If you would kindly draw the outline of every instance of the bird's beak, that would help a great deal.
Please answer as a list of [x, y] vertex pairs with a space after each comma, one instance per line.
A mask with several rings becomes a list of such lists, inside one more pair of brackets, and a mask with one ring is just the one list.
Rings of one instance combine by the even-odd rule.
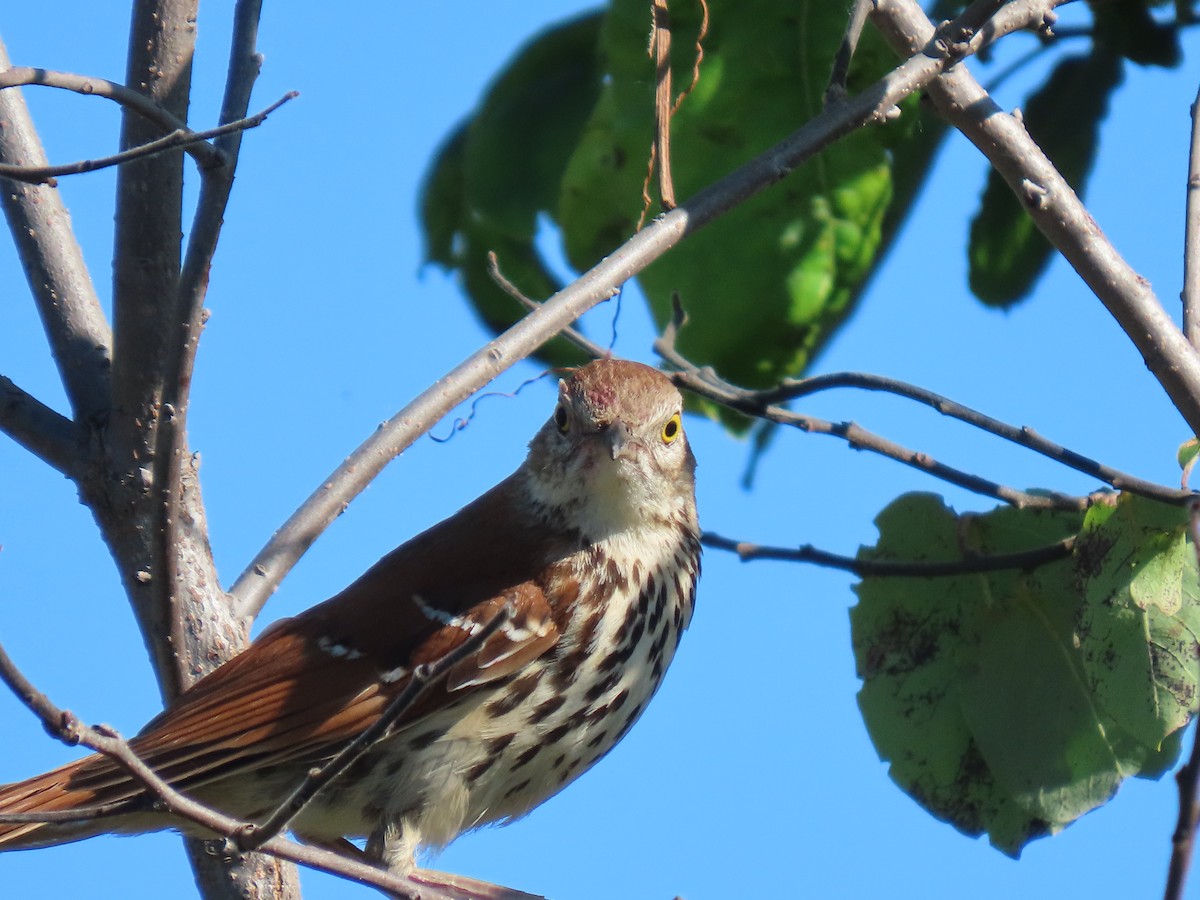
[[614, 461], [632, 455], [632, 447], [633, 433], [629, 426], [622, 420], [616, 419], [603, 429], [603, 436], [608, 446], [611, 457]]

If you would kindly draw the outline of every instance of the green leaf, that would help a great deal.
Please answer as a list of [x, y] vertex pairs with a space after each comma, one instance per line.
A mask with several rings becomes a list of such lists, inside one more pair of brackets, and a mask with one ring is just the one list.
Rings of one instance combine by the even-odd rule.
[[1190, 479], [1190, 475], [1200, 453], [1200, 440], [1194, 437], [1181, 444], [1177, 451], [1177, 460], [1182, 472], [1182, 482], [1185, 487]]
[[879, 515], [880, 542], [859, 552], [864, 559], [959, 560], [971, 555], [1018, 552], [1079, 533], [1072, 557], [1032, 569], [936, 578], [867, 578], [857, 587], [860, 602], [851, 612], [852, 636], [862, 688], [858, 699], [870, 736], [896, 782], [933, 814], [972, 836], [986, 831], [995, 847], [1015, 857], [1030, 839], [1054, 833], [1107, 800], [1127, 776], [1158, 777], [1177, 757], [1180, 732], [1196, 708], [1199, 607], [1195, 558], [1180, 510], [1125, 495], [1086, 514], [1002, 508], [982, 516], [957, 516], [930, 494], [901, 497]]
[[1200, 624], [1195, 552], [1187, 537], [1187, 513], [1182, 509], [1127, 497], [1114, 508], [1099, 505], [1088, 512], [1076, 553], [1081, 562], [1085, 605], [1078, 626], [1083, 671], [1092, 694], [1114, 720], [1146, 751], [1157, 750], [1162, 739], [1186, 725], [1196, 705], [1196, 650]]
[[[598, 94], [601, 75], [595, 49], [602, 17], [595, 12], [547, 30], [524, 47], [490, 86], [476, 113], [444, 143], [426, 179], [421, 202], [427, 260], [459, 273], [476, 312], [493, 331], [503, 330], [525, 313], [522, 307], [497, 286], [489, 271], [488, 252], [495, 252], [501, 273], [528, 297], [543, 301], [561, 287], [535, 245], [539, 216], [556, 206], [560, 177]], [[544, 347], [539, 356], [553, 366], [583, 362], [582, 352], [560, 339]]]
[[[639, 277], [660, 326], [670, 318], [672, 293], [679, 292], [690, 317], [679, 339], [680, 351], [741, 384], [765, 385], [801, 371], [845, 317], [882, 243], [881, 226], [892, 191], [887, 128], [860, 131], [767, 191], [695, 234]], [[822, 94], [845, 23], [845, 11], [836, 4], [713, 1], [699, 84], [683, 103], [670, 128], [675, 194], [685, 199], [775, 143], [820, 111]], [[573, 266], [586, 269], [632, 235], [642, 208], [642, 191], [653, 134], [653, 66], [646, 53], [646, 6], [641, 0], [614, 0], [602, 32], [609, 77], [564, 179], [559, 218]], [[694, 5], [672, 7], [673, 82], [677, 91], [690, 83], [699, 13]], [[894, 65], [894, 58], [873, 34], [859, 47], [851, 90]]]
[[[1075, 191], [1082, 196], [1093, 165], [1098, 144], [1099, 125], [1107, 113], [1110, 95], [1121, 81], [1121, 60], [1103, 51], [1061, 60], [1045, 83], [1029, 99], [1023, 111], [1025, 127]], [[969, 285], [976, 296], [986, 304], [1007, 307], [1027, 297], [1050, 261], [1053, 249], [1000, 175], [991, 169], [979, 209], [971, 224], [969, 244]]]
[[[472, 303], [491, 328], [505, 327], [520, 310], [488, 277], [486, 251], [497, 251], [501, 271], [528, 295], [541, 300], [557, 287], [533, 239], [546, 214], [560, 227], [569, 260], [579, 271], [590, 267], [633, 235], [640, 213], [653, 132], [654, 66], [645, 49], [649, 20], [643, 0], [611, 0], [605, 11], [549, 30], [518, 52], [484, 97], [475, 113], [446, 144], [427, 179], [423, 207], [428, 259], [461, 274]], [[678, 291], [691, 318], [679, 341], [682, 351], [739, 383], [762, 386], [801, 372], [844, 320], [915, 194], [944, 129], [920, 117], [915, 96], [902, 104], [905, 114], [886, 126], [861, 130], [721, 220], [690, 238], [638, 277], [660, 327], [671, 315], [671, 295]], [[671, 122], [672, 167], [677, 196], [683, 200], [737, 168], [819, 113], [831, 63], [845, 24], [845, 9], [816, 0], [781, 5], [767, 0], [710, 0], [711, 21], [698, 81]], [[696, 4], [671, 9], [673, 89], [677, 95], [691, 85], [700, 13]], [[897, 60], [878, 35], [868, 29], [856, 53], [847, 88], [857, 91], [895, 66]], [[893, 206], [893, 166], [903, 174], [902, 203]], [[729, 414], [727, 424], [741, 431], [748, 420]]]
[[1157, 22], [1151, 14], [1147, 0], [1106, 0], [1089, 3], [1095, 20], [1095, 43], [1140, 65], [1155, 65], [1163, 67], [1176, 67], [1181, 62], [1182, 54], [1179, 42], [1179, 28], [1174, 24]]

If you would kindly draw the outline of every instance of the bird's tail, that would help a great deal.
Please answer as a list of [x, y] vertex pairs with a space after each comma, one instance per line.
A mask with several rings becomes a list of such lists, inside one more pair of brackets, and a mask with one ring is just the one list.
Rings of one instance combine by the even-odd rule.
[[[0, 785], [0, 851], [29, 849], [74, 841], [107, 832], [129, 830], [142, 793], [125, 772], [105, 757], [93, 755], [20, 782]], [[26, 821], [4, 820], [9, 814], [20, 814]], [[45, 821], [32, 818], [43, 814], [47, 815]]]

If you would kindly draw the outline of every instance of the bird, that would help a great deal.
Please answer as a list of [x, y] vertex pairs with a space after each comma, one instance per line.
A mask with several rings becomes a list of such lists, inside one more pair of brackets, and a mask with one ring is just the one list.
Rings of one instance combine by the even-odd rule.
[[[468, 830], [520, 818], [588, 770], [628, 732], [658, 688], [692, 616], [700, 564], [700, 535], [695, 498], [695, 459], [682, 425], [682, 397], [666, 374], [640, 363], [607, 357], [563, 373], [552, 415], [531, 440], [527, 456], [514, 473], [448, 518], [399, 546], [338, 594], [298, 615], [272, 624], [247, 649], [185, 690], [128, 743], [134, 752], [174, 788], [238, 820], [256, 822], [274, 811], [311, 771], [373, 725], [421, 666], [440, 660], [507, 609], [501, 625], [409, 706], [381, 740], [315, 796], [289, 826], [298, 839], [327, 846], [365, 837], [365, 853], [373, 863], [401, 875], [413, 871], [419, 854], [440, 849]], [[92, 755], [23, 781], [0, 786], [0, 815], [108, 808], [104, 817], [72, 821], [0, 823], [0, 851], [38, 848], [110, 833], [134, 833], [171, 828], [197, 834], [195, 826], [170, 817], [126, 771], [104, 755]]]

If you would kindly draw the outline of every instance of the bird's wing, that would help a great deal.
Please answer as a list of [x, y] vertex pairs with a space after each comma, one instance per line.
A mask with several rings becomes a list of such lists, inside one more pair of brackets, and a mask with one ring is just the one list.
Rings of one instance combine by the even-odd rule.
[[[342, 593], [292, 619], [276, 623], [245, 651], [188, 689], [131, 741], [133, 749], [169, 782], [188, 787], [284, 761], [326, 758], [378, 719], [409, 681], [414, 666], [434, 661], [457, 648], [508, 604], [511, 616], [482, 645], [453, 667], [442, 684], [429, 687], [397, 723], [401, 728], [479, 687], [505, 679], [554, 646], [559, 637], [550, 587], [539, 574], [556, 552], [512, 509], [501, 484], [459, 513], [392, 552]], [[90, 803], [108, 802], [138, 793], [126, 774], [101, 757], [80, 761], [69, 786], [90, 792]], [[469, 534], [491, 535], [492, 544], [472, 546]]]

